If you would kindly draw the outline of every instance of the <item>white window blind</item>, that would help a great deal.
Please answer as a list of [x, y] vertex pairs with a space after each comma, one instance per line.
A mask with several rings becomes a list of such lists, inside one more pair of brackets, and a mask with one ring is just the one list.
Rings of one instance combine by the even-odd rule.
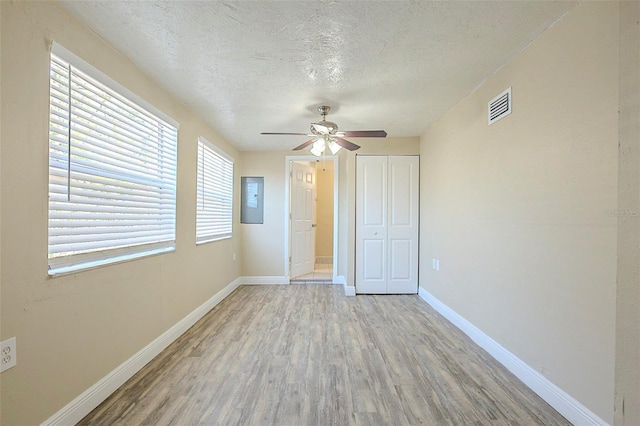
[[231, 158], [203, 138], [198, 139], [197, 192], [196, 242], [199, 243], [232, 237], [233, 174], [233, 162]]
[[[175, 247], [177, 126], [169, 123], [92, 77], [101, 73], [79, 60], [79, 65], [52, 53], [50, 67], [49, 193], [49, 228], [48, 247], [50, 275], [171, 250]], [[74, 56], [58, 46], [54, 46], [67, 57]]]

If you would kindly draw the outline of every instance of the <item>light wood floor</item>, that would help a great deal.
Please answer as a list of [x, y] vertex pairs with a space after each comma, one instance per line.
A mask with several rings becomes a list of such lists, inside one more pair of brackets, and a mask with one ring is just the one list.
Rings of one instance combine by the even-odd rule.
[[567, 421], [416, 295], [344, 297], [341, 285], [291, 285], [287, 286], [241, 286], [83, 420], [80, 424], [215, 425], [221, 424], [262, 425], [531, 425], [567, 425]]

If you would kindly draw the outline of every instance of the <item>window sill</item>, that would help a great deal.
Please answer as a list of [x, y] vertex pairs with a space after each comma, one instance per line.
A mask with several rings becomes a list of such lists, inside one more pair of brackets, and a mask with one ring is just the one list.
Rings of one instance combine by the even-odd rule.
[[175, 250], [175, 246], [169, 247], [155, 249], [142, 252], [112, 257], [105, 259], [101, 259], [84, 262], [71, 265], [53, 267], [48, 270], [48, 276], [53, 278], [54, 277], [62, 276], [93, 269], [109, 265], [126, 262], [142, 258], [176, 251]]
[[224, 240], [233, 238], [232, 237], [232, 235], [229, 235], [225, 236], [217, 237], [213, 237], [206, 239], [204, 239], [200, 241], [196, 241], [196, 245], [200, 245], [212, 242]]

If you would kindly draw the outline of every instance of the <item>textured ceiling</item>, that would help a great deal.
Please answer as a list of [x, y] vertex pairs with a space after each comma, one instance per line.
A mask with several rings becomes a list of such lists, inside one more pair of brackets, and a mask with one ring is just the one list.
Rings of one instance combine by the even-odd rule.
[[200, 114], [217, 131], [240, 150], [288, 149], [304, 141], [304, 136], [260, 136], [259, 132], [306, 132], [310, 122], [318, 119], [317, 106], [324, 104], [333, 107], [328, 119], [337, 123], [341, 130], [385, 129], [390, 136], [418, 136], [479, 84], [573, 6], [576, 2], [522, 1], [443, 2], [409, 1], [120, 1], [62, 1], [65, 7], [182, 101]]

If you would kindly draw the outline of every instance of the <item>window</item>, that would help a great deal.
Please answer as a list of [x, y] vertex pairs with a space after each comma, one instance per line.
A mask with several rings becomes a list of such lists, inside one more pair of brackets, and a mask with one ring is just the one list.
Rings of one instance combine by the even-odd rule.
[[49, 191], [49, 228], [48, 246], [49, 274], [53, 275], [175, 249], [177, 125], [137, 97], [57, 44], [53, 45], [50, 66]]
[[197, 188], [196, 242], [200, 243], [228, 238], [232, 236], [233, 173], [233, 160], [223, 152], [204, 139], [199, 137], [198, 145]]

